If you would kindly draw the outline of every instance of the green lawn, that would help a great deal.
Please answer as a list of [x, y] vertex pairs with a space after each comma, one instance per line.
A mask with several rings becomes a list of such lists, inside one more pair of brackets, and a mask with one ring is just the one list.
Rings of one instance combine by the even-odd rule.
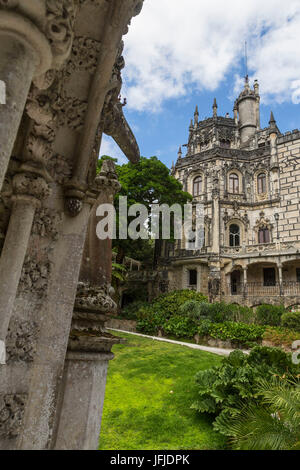
[[225, 448], [225, 441], [220, 435], [213, 431], [210, 417], [200, 416], [196, 411], [189, 409], [196, 396], [194, 381], [194, 377], [197, 371], [219, 364], [221, 360], [219, 356], [177, 345], [155, 341], [127, 334], [117, 333], [122, 337], [128, 339], [126, 344], [114, 346], [115, 359], [110, 362], [107, 383], [103, 414], [100, 443], [100, 450], [192, 450], [221, 449]]

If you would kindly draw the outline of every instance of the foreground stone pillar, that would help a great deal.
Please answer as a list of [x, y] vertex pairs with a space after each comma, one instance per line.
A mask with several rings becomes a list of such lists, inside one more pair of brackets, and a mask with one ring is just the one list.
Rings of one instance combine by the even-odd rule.
[[[51, 67], [52, 59], [52, 55], [50, 43], [45, 36], [30, 19], [16, 12], [8, 11], [1, 8], [3, 1], [0, 5], [0, 79], [6, 84], [6, 104], [0, 106], [0, 189], [1, 189], [13, 148], [19, 127], [29, 90], [33, 78], [46, 72]], [[14, 3], [6, 1], [7, 5]]]
[[[99, 353], [96, 354], [90, 353], [79, 352], [69, 352], [67, 355], [63, 380], [66, 388], [61, 416], [56, 445], [56, 449], [65, 450], [74, 450], [78, 449], [87, 450], [93, 450], [97, 449], [99, 437], [103, 405], [104, 401], [108, 361], [113, 358], [113, 354]], [[74, 413], [74, 403], [80, 403], [80, 407], [78, 407]]]
[[[117, 311], [117, 305], [112, 299], [111, 276], [112, 256], [110, 239], [102, 240], [98, 239], [96, 232], [97, 220], [97, 209], [100, 204], [113, 203], [114, 195], [120, 188], [115, 171], [114, 162], [107, 160], [103, 162], [100, 175], [96, 177], [94, 189], [98, 191], [98, 197], [91, 213], [81, 266], [80, 281], [77, 292], [67, 353], [60, 393], [59, 404], [52, 447], [56, 449], [75, 449], [92, 450], [97, 449], [100, 432], [101, 420], [105, 391], [108, 361], [114, 357], [111, 351], [112, 344], [120, 343], [120, 339], [108, 333], [104, 328], [109, 315]], [[80, 403], [80, 406], [74, 407], [74, 403]]]
[[[105, 332], [104, 324], [106, 320], [104, 310], [114, 311], [117, 307], [111, 300], [105, 289], [92, 289], [81, 283], [73, 320], [63, 376], [61, 394], [61, 402], [59, 406], [59, 420], [54, 438], [53, 447], [60, 450], [73, 450], [77, 449], [88, 450], [94, 450], [98, 448], [103, 404], [104, 400], [108, 362], [114, 357], [110, 350], [113, 344], [120, 343], [119, 339]], [[89, 312], [83, 312], [89, 308]]]
[[43, 178], [23, 173], [16, 175], [14, 179], [15, 193], [13, 206], [5, 241], [2, 251], [0, 261], [0, 344], [2, 351], [2, 357], [0, 357], [0, 364], [6, 364], [5, 342], [11, 317], [20, 277], [27, 249], [36, 207], [40, 207], [40, 200], [47, 196], [49, 192], [47, 183]]
[[[9, 311], [12, 303], [6, 299], [6, 292], [2, 288], [5, 323], [10, 319], [6, 340], [7, 361], [0, 368], [0, 449], [49, 449], [54, 447], [60, 431], [64, 429], [71, 436], [63, 424], [69, 404], [65, 394], [77, 400], [80, 388], [86, 390], [91, 382], [104, 385], [105, 366], [103, 362], [108, 360], [113, 339], [104, 331], [94, 294], [88, 291], [92, 298], [92, 314], [97, 314], [96, 318], [88, 317], [83, 328], [72, 320], [84, 245], [91, 207], [103, 188], [93, 188], [102, 132], [101, 119], [107, 124], [116, 117], [108, 108], [95, 107], [91, 90], [113, 101], [116, 115], [120, 117], [118, 94], [121, 83], [118, 63], [121, 40], [131, 18], [140, 11], [140, 0], [84, 0], [0, 0], [0, 34], [5, 25], [1, 20], [4, 2], [6, 12], [15, 15], [23, 13], [27, 22], [37, 23], [49, 41], [54, 59], [50, 70], [41, 76], [36, 75], [27, 100], [21, 123], [5, 180], [9, 189], [7, 198], [20, 196], [5, 206], [7, 221], [11, 218], [9, 231], [3, 230], [8, 239], [3, 253], [4, 269], [10, 269], [9, 263], [16, 242], [21, 245], [16, 252], [18, 259], [13, 261], [10, 275], [14, 290], [18, 286], [11, 316]], [[52, 192], [41, 201], [40, 208], [31, 207], [31, 192], [39, 178], [45, 180]], [[62, 378], [77, 377], [78, 353], [84, 360], [86, 373], [82, 384], [64, 383]], [[85, 134], [90, 128], [88, 145], [81, 149], [80, 165], [82, 178], [76, 183], [77, 172], [78, 142], [87, 142]], [[137, 146], [125, 123], [119, 119], [127, 131], [127, 146], [138, 160]], [[83, 428], [75, 444], [72, 439], [68, 446], [91, 446], [92, 440], [83, 435]], [[26, 220], [22, 222], [23, 228], [19, 233], [17, 221], [21, 210], [21, 197]], [[108, 260], [112, 247], [107, 244], [102, 250], [102, 259]], [[80, 421], [80, 399], [71, 404]], [[26, 254], [19, 283], [17, 279], [25, 250]], [[102, 306], [105, 298], [98, 290], [95, 294]], [[94, 434], [91, 413], [86, 425]], [[90, 336], [96, 337], [97, 346], [90, 344]], [[88, 311], [80, 307], [77, 313], [85, 315]], [[108, 57], [103, 71], [102, 56]], [[70, 354], [65, 364], [67, 351], [76, 355], [76, 359]], [[119, 140], [124, 141], [124, 130]], [[75, 191], [67, 192], [70, 185]], [[96, 417], [101, 416], [101, 395], [100, 410]], [[22, 178], [23, 184], [15, 185]], [[32, 184], [26, 185], [27, 177]], [[69, 59], [64, 65], [63, 58]], [[104, 176], [103, 185], [108, 181]], [[35, 213], [32, 225], [33, 208]], [[118, 126], [112, 130], [118, 132]]]

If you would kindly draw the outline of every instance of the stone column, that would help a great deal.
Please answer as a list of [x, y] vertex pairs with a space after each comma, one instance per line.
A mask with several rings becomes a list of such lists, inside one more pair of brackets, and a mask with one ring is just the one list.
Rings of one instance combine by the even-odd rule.
[[0, 5], [0, 79], [6, 84], [6, 105], [0, 105], [0, 189], [1, 189], [19, 127], [31, 83], [34, 77], [44, 73], [51, 67], [52, 59], [52, 54], [50, 45], [44, 34], [28, 19], [14, 12], [2, 10]]
[[280, 287], [280, 296], [283, 296], [284, 295], [283, 280], [282, 265], [280, 262], [278, 265], [279, 287]]
[[5, 341], [16, 295], [22, 268], [27, 249], [36, 207], [40, 204], [40, 200], [48, 194], [48, 186], [45, 180], [32, 174], [20, 173], [15, 176], [13, 181], [15, 193], [13, 206], [8, 228], [0, 260], [0, 342], [2, 353], [0, 363], [5, 365]]
[[243, 267], [243, 293], [245, 299], [247, 296], [247, 273], [248, 267], [246, 266], [247, 267]]
[[[107, 370], [109, 360], [113, 359], [113, 353], [103, 353], [77, 352], [73, 351], [67, 353], [64, 375], [65, 394], [61, 416], [59, 430], [57, 438], [56, 449], [65, 450], [93, 450], [97, 449], [100, 432], [101, 421], [105, 392]], [[74, 413], [74, 403], [80, 404], [78, 411]]]
[[113, 344], [119, 343], [120, 339], [109, 334], [105, 329], [106, 315], [116, 310], [116, 305], [110, 297], [109, 288], [105, 286], [98, 288], [80, 282], [78, 289], [75, 306], [62, 383], [57, 411], [57, 422], [52, 445], [55, 449], [73, 450], [77, 449], [90, 450], [97, 450], [100, 430], [102, 411], [104, 399], [108, 361], [112, 359], [113, 355], [110, 351]]
[[214, 192], [213, 195], [213, 210], [212, 231], [212, 251], [215, 255], [220, 253], [220, 208], [219, 203], [218, 192]]

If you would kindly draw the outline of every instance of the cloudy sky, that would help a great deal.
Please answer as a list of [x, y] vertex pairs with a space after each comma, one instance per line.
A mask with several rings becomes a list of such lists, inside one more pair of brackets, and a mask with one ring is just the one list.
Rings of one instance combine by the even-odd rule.
[[[234, 100], [242, 89], [245, 72], [245, 41], [248, 49], [248, 71], [251, 81], [259, 79], [262, 99], [262, 127], [267, 126], [272, 108], [281, 132], [300, 128], [300, 0], [225, 0], [145, 0], [141, 14], [133, 20], [128, 34], [125, 38], [125, 53], [126, 67], [123, 73], [124, 82], [123, 97], [127, 97], [126, 116], [137, 138], [143, 156], [157, 155], [169, 167], [176, 158], [179, 145], [187, 143], [189, 122], [198, 103], [201, 120], [211, 115], [213, 99], [217, 98], [219, 115], [232, 114]], [[127, 160], [110, 139], [105, 136], [100, 153], [118, 157], [121, 164]]]

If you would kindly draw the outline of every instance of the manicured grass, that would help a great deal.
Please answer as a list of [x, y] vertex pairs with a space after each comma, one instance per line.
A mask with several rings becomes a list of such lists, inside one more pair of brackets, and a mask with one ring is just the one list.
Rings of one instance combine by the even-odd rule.
[[208, 416], [202, 416], [189, 408], [196, 397], [194, 377], [197, 372], [211, 367], [220, 363], [221, 357], [205, 352], [190, 349], [186, 347], [156, 341], [118, 332], [118, 336], [128, 339], [126, 344], [114, 346], [115, 359], [110, 362], [108, 375], [101, 430], [100, 445], [100, 450], [188, 450], [225, 449], [225, 439], [214, 431], [211, 425], [212, 419]]

